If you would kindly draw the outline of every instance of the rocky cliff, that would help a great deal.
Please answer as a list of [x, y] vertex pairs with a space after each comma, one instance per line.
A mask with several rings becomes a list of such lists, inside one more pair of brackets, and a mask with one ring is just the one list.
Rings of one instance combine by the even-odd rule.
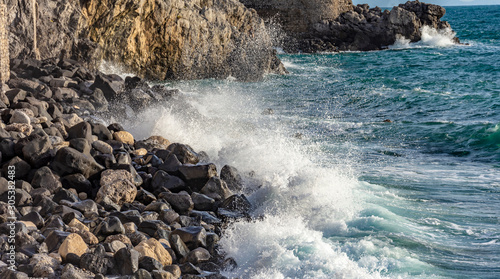
[[379, 7], [371, 8], [367, 4], [354, 6], [350, 0], [313, 0], [306, 3], [302, 1], [273, 0], [269, 1], [257, 0], [242, 0], [248, 7], [255, 8], [261, 16], [267, 19], [276, 19], [281, 25], [287, 36], [283, 47], [290, 52], [296, 52], [301, 51], [306, 52], [352, 50], [377, 50], [393, 44], [400, 35], [414, 42], [420, 40], [423, 26], [427, 26], [437, 29], [444, 29], [450, 27], [448, 23], [440, 20], [445, 15], [445, 9], [437, 5], [423, 3], [418, 1], [410, 1], [395, 7], [391, 10], [382, 11]]
[[263, 18], [274, 18], [280, 23], [285, 31], [291, 33], [300, 33], [309, 32], [313, 24], [325, 20], [335, 20], [340, 14], [353, 9], [352, 0], [315, 0], [311, 1], [293, 0], [241, 0], [241, 2], [247, 6], [256, 10]]
[[[42, 59], [57, 57], [63, 53], [68, 57], [87, 62], [87, 66], [94, 66], [103, 60], [121, 64], [126, 69], [146, 78], [155, 79], [177, 79], [222, 78], [233, 76], [242, 80], [252, 80], [260, 78], [266, 72], [284, 73], [284, 69], [271, 47], [271, 41], [267, 33], [263, 22], [256, 13], [235, 0], [106, 0], [102, 1], [94, 0], [68, 1], [37, 0], [36, 16], [33, 17], [33, 0], [6, 0], [9, 8], [10, 40], [10, 58], [38, 57]], [[36, 40], [35, 42], [34, 20], [36, 20]]]

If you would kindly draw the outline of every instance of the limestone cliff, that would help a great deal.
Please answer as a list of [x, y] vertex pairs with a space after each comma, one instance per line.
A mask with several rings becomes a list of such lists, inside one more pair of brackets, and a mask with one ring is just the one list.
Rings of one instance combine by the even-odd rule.
[[[19, 58], [39, 56], [43, 59], [59, 56], [63, 50], [70, 57], [85, 61], [91, 66], [105, 60], [120, 64], [126, 69], [146, 78], [155, 79], [178, 79], [225, 78], [231, 75], [242, 80], [256, 80], [267, 72], [283, 73], [284, 69], [271, 46], [271, 42], [261, 18], [236, 0], [92, 0], [70, 1], [36, 0], [38, 8], [33, 18], [33, 0], [6, 0], [10, 11], [10, 55]], [[34, 20], [36, 20], [36, 42], [38, 47], [34, 48]]]

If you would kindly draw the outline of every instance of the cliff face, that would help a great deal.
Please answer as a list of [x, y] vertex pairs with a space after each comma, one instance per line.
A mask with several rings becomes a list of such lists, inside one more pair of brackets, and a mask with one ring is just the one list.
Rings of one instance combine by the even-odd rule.
[[10, 50], [11, 58], [37, 57], [42, 59], [56, 57], [64, 50], [68, 56], [80, 60], [87, 61], [89, 66], [94, 66], [102, 60], [118, 63], [142, 77], [153, 79], [177, 79], [224, 78], [230, 75], [242, 80], [254, 80], [260, 78], [265, 72], [283, 73], [284, 69], [271, 47], [271, 41], [267, 33], [263, 22], [257, 14], [235, 0], [102, 0], [60, 1], [38, 0], [38, 9], [36, 18], [38, 54], [34, 50], [33, 12], [31, 0], [7, 0], [10, 10]]

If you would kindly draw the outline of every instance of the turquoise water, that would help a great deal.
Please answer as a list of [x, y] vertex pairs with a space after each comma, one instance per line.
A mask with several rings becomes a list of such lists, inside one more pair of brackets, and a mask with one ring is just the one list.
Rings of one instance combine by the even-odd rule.
[[282, 54], [281, 58], [290, 72], [288, 76], [267, 76], [263, 82], [253, 83], [208, 80], [170, 83], [169, 87], [180, 88], [182, 93], [166, 107], [150, 110], [139, 116], [141, 123], [130, 123], [131, 129], [138, 135], [161, 134], [173, 141], [187, 142], [198, 150], [205, 150], [218, 165], [233, 164], [245, 175], [245, 192], [254, 204], [255, 222], [239, 222], [231, 225], [220, 242], [225, 251], [238, 262], [238, 268], [225, 274], [230, 277], [249, 278], [500, 278], [500, 6], [450, 7], [445, 17], [465, 45], [452, 45], [448, 35], [430, 33], [425, 42], [411, 44], [401, 41], [387, 51], [305, 55]]

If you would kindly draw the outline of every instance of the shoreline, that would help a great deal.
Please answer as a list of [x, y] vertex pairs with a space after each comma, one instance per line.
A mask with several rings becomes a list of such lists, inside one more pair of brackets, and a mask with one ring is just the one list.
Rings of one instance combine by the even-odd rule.
[[[170, 142], [159, 136], [152, 136], [144, 140], [137, 140], [117, 122], [105, 127], [102, 122], [89, 120], [102, 115], [120, 113], [118, 109], [122, 104], [129, 105], [134, 111], [166, 101], [178, 92], [159, 85], [150, 86], [139, 77], [128, 77], [124, 80], [118, 76], [89, 71], [76, 61], [68, 59], [57, 61], [53, 59], [41, 60], [12, 60], [12, 74], [0, 99], [2, 104], [1, 145], [2, 176], [1, 183], [2, 218], [4, 222], [15, 217], [12, 230], [3, 225], [0, 231], [5, 238], [13, 230], [15, 255], [9, 265], [0, 264], [2, 278], [42, 277], [47, 278], [100, 278], [130, 275], [141, 278], [224, 278], [219, 271], [237, 264], [230, 258], [226, 259], [217, 244], [228, 222], [248, 217], [251, 205], [244, 195], [238, 195], [243, 185], [237, 170], [229, 165], [217, 170], [215, 165], [207, 162], [206, 154], [194, 152], [188, 145]], [[11, 185], [15, 185], [15, 203], [13, 202]]]

